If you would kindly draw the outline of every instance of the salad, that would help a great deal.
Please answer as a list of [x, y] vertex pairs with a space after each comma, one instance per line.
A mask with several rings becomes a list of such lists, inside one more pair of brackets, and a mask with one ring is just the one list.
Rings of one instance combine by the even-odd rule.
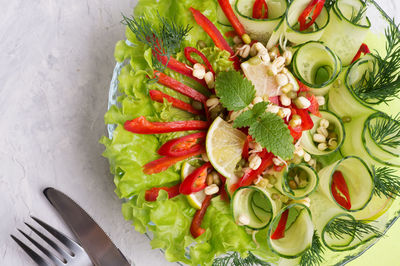
[[105, 124], [115, 124], [111, 139], [104, 137], [100, 140], [106, 147], [103, 155], [109, 159], [118, 197], [126, 199], [121, 209], [125, 218], [132, 221], [137, 232], [152, 232], [151, 247], [164, 249], [166, 260], [195, 265], [266, 265], [270, 264], [315, 265], [336, 263], [336, 254], [355, 249], [382, 236], [388, 219], [385, 214], [400, 193], [398, 170], [400, 166], [400, 117], [393, 112], [400, 87], [400, 34], [393, 20], [382, 36], [370, 32], [371, 22], [367, 15], [369, 4], [360, 0], [217, 0], [139, 0], [132, 16], [123, 16], [127, 39], [116, 43], [115, 55], [118, 62], [125, 62], [118, 75], [119, 104], [111, 106], [105, 116]]

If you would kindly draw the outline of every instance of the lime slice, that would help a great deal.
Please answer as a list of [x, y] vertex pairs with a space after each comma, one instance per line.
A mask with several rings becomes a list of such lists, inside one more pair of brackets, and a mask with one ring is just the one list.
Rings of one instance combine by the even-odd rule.
[[241, 159], [242, 150], [247, 136], [242, 132], [232, 127], [232, 125], [228, 123], [218, 116], [211, 125], [207, 134], [206, 141], [206, 149], [208, 158], [215, 169], [222, 175], [227, 178], [235, 178], [234, 170], [237, 164]]
[[[191, 195], [186, 195], [188, 202], [192, 207], [197, 209], [201, 209], [202, 203], [204, 201], [206, 194], [205, 196], [204, 190], [198, 192], [190, 194]], [[201, 159], [193, 158], [193, 159], [186, 161], [183, 165], [181, 169], [181, 177], [183, 181], [188, 175], [189, 175], [197, 168], [190, 164], [196, 161], [201, 161]]]

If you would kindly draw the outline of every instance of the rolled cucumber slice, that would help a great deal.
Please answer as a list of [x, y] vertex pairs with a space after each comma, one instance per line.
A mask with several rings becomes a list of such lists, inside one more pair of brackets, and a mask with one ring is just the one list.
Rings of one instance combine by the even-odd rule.
[[[320, 111], [322, 117], [316, 117], [318, 116], [311, 115], [314, 125], [312, 129], [303, 133], [301, 140], [301, 145], [309, 154], [320, 156], [325, 155], [329, 155], [339, 150], [343, 143], [345, 139], [345, 131], [344, 126], [342, 120], [338, 116], [333, 113], [329, 111]], [[319, 150], [313, 140], [313, 136], [316, 132], [319, 125], [320, 120], [324, 118], [328, 120], [330, 124], [334, 125], [335, 129], [335, 133], [337, 134], [337, 145], [336, 149], [331, 150], [327, 149], [323, 151]]]
[[[302, 204], [298, 203], [294, 203], [283, 208], [276, 216], [273, 220], [269, 228], [267, 238], [268, 244], [272, 251], [284, 258], [295, 258], [300, 256], [310, 248], [312, 244], [312, 239], [314, 232], [314, 226], [309, 208]], [[271, 236], [279, 222], [281, 215], [287, 210], [289, 210], [289, 214], [285, 230], [284, 237], [280, 239], [271, 239]]]
[[328, 26], [327, 26], [321, 39], [324, 43], [334, 51], [341, 60], [343, 65], [346, 66], [350, 64], [367, 34], [371, 25], [370, 21], [366, 16], [362, 16], [361, 20], [355, 23], [352, 19], [359, 11], [359, 10], [367, 7], [364, 2], [360, 0], [337, 0], [330, 12], [330, 16], [331, 20]]
[[298, 23], [298, 19], [300, 15], [310, 2], [309, 0], [293, 0], [289, 6], [287, 11], [285, 20], [286, 20], [285, 27], [286, 25], [285, 35], [289, 41], [295, 44], [299, 44], [304, 43], [311, 40], [318, 41], [322, 36], [325, 30], [329, 23], [330, 15], [325, 6], [323, 8], [320, 14], [317, 18], [314, 24], [315, 29], [312, 30], [300, 31], [297, 28]]
[[[361, 210], [370, 202], [374, 189], [374, 185], [373, 176], [368, 166], [361, 158], [354, 156], [348, 156], [320, 170], [318, 174], [320, 179], [319, 188], [330, 200], [340, 208], [346, 211], [353, 212]], [[351, 206], [352, 209], [348, 210], [338, 204], [332, 194], [331, 187], [333, 174], [337, 171], [341, 171], [346, 182], [349, 191]]]
[[[277, 214], [281, 206], [281, 202], [277, 200], [273, 200], [271, 196], [274, 190], [267, 190], [259, 187], [253, 186], [239, 187], [234, 193], [232, 198], [231, 205], [234, 220], [237, 224], [242, 225], [254, 230], [260, 230], [266, 228]], [[249, 221], [243, 224], [243, 220]]]
[[268, 10], [268, 19], [256, 19], [252, 18], [253, 7], [255, 0], [236, 0], [234, 10], [239, 20], [243, 25], [250, 37], [258, 41], [266, 43], [271, 35], [273, 31], [282, 19], [285, 14], [288, 4], [288, 0], [267, 0]]
[[293, 63], [294, 75], [304, 84], [311, 88], [311, 93], [318, 95], [323, 95], [327, 94], [333, 83], [337, 78], [341, 71], [341, 61], [329, 48], [322, 43], [317, 41], [310, 41], [298, 47], [293, 57]]
[[[316, 172], [312, 167], [307, 164], [302, 163], [300, 164], [290, 164], [287, 170], [284, 171], [281, 177], [278, 177], [277, 183], [275, 187], [282, 193], [291, 198], [296, 200], [305, 198], [313, 192], [317, 188], [319, 181], [318, 176]], [[293, 171], [295, 171], [298, 169], [307, 175], [307, 184], [303, 187], [296, 189], [291, 189], [289, 182], [291, 174], [293, 174]], [[299, 178], [301, 183], [303, 178], [301, 175]]]
[[[379, 111], [367, 117], [360, 117], [354, 120], [345, 127], [347, 132], [349, 133], [341, 149], [341, 153], [345, 156], [350, 155], [357, 155], [364, 159], [370, 166], [374, 165], [385, 166], [400, 167], [400, 147], [390, 147], [379, 143], [379, 135], [373, 133], [373, 129], [378, 122], [383, 122], [386, 120], [393, 120]], [[398, 124], [394, 120], [393, 123]], [[400, 128], [400, 123], [398, 127]]]

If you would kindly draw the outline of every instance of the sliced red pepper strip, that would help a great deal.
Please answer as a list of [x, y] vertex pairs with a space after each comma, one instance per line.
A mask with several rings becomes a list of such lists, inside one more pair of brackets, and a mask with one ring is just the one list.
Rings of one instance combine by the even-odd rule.
[[164, 65], [168, 64], [167, 65], [168, 68], [172, 70], [188, 77], [196, 81], [202, 85], [207, 88], [207, 85], [204, 79], [199, 79], [193, 76], [193, 72], [191, 67], [190, 66], [175, 59], [171, 57], [170, 56], [169, 61], [167, 56], [162, 56], [154, 52], [153, 51], [153, 55], [157, 57], [158, 61], [159, 61]]
[[179, 156], [183, 156], [189, 153], [199, 150], [203, 146], [202, 142], [204, 142], [206, 136], [206, 132], [199, 132], [192, 134], [188, 135], [178, 138], [170, 140], [163, 144], [158, 151], [158, 154], [165, 156], [169, 156], [174, 157]]
[[313, 121], [312, 120], [310, 115], [306, 109], [293, 109], [297, 112], [295, 113], [300, 116], [302, 121], [301, 126], [303, 131], [312, 129], [314, 125]]
[[[254, 3], [253, 8], [252, 17], [256, 19], [267, 19], [268, 17], [268, 6], [265, 0], [256, 0]], [[263, 7], [264, 9], [264, 15], [263, 12]]]
[[[298, 21], [300, 25], [300, 31], [303, 31], [307, 29], [312, 25], [313, 25], [315, 21], [320, 14], [324, 6], [325, 2], [325, 0], [312, 0], [299, 16]], [[307, 20], [310, 16], [312, 12], [312, 16], [309, 22], [307, 22]]]
[[275, 230], [270, 237], [271, 239], [275, 240], [283, 238], [285, 233], [285, 230], [288, 218], [289, 213], [289, 209], [286, 209], [282, 214], [279, 221], [277, 226]]
[[299, 140], [302, 135], [302, 131], [303, 131], [301, 126], [300, 126], [293, 128], [289, 125], [288, 127], [290, 131], [290, 133], [294, 140], [294, 143], [298, 141], [296, 140]]
[[168, 197], [169, 199], [174, 197], [180, 194], [179, 192], [179, 188], [180, 184], [178, 184], [171, 187], [155, 187], [150, 189], [145, 192], [145, 200], [148, 201], [156, 201], [160, 190], [164, 190], [168, 193]]
[[239, 21], [234, 12], [231, 5], [229, 0], [218, 0], [218, 2], [225, 15], [230, 22], [236, 32], [239, 36], [242, 36], [247, 33], [246, 32], [244, 27], [240, 21]]
[[197, 210], [192, 220], [190, 231], [193, 237], [196, 238], [203, 234], [205, 231], [205, 229], [201, 228], [201, 224], [208, 207], [210, 205], [212, 197], [212, 195], [207, 195], [204, 200], [203, 202], [200, 210]]
[[310, 102], [311, 104], [307, 109], [310, 113], [316, 116], [321, 117], [321, 115], [319, 111], [319, 105], [317, 100], [314, 94], [309, 94], [305, 96]]
[[157, 134], [175, 132], [181, 131], [196, 130], [203, 130], [209, 128], [209, 122], [196, 120], [181, 121], [165, 122], [151, 122], [147, 120], [143, 115], [139, 117], [125, 122], [124, 127], [127, 131], [134, 133], [141, 134]]
[[362, 43], [358, 51], [354, 57], [351, 62], [352, 63], [359, 59], [360, 58], [362, 53], [365, 55], [366, 54], [370, 53], [369, 47], [364, 43]]
[[296, 79], [297, 82], [299, 86], [299, 89], [298, 94], [302, 92], [306, 92], [310, 91], [310, 88], [304, 84], [300, 81]]
[[179, 190], [181, 194], [188, 195], [202, 190], [207, 186], [206, 182], [206, 178], [208, 173], [208, 170], [212, 167], [211, 163], [207, 162], [198, 168], [194, 170], [191, 174], [186, 177], [181, 184]]
[[225, 37], [230, 38], [234, 38], [232, 37], [236, 36], [236, 33], [233, 29], [232, 31], [228, 31], [224, 33]]
[[161, 172], [166, 170], [178, 162], [194, 156], [200, 155], [200, 154], [205, 152], [205, 148], [201, 148], [201, 149], [185, 155], [174, 157], [167, 157], [169, 156], [159, 158], [159, 159], [152, 161], [143, 166], [143, 171], [144, 173], [149, 175]]
[[206, 56], [201, 52], [195, 48], [193, 47], [185, 47], [184, 50], [184, 52], [186, 59], [193, 64], [200, 63], [191, 57], [191, 53], [195, 53], [200, 56], [206, 66], [209, 72], [210, 70], [215, 76], [215, 71], [214, 71], [212, 66]]
[[231, 56], [230, 60], [234, 62], [234, 66], [236, 70], [240, 70], [240, 62], [238, 58], [234, 53], [232, 49], [222, 35], [211, 21], [199, 11], [191, 7], [192, 8], [189, 8], [193, 15], [195, 20], [205, 31], [210, 37], [213, 41], [214, 43], [219, 49], [228, 51], [231, 55]]
[[196, 115], [200, 115], [203, 113], [202, 112], [196, 109], [190, 104], [182, 101], [164, 93], [160, 91], [156, 90], [150, 90], [149, 92], [150, 98], [154, 101], [156, 101], [162, 103], [164, 99], [171, 103], [173, 107], [183, 110]]
[[252, 139], [251, 135], [248, 135], [246, 139], [245, 138], [245, 142], [242, 150], [242, 156], [244, 159], [248, 159], [249, 157], [249, 144]]
[[255, 170], [251, 169], [245, 172], [243, 176], [239, 181], [238, 183], [233, 185], [234, 190], [235, 190], [240, 187], [247, 186], [251, 185], [255, 179], [257, 179], [259, 175], [261, 175], [267, 167], [271, 166], [273, 163], [272, 159], [274, 155], [273, 154], [268, 152], [265, 149], [259, 153], [258, 154], [261, 158], [262, 161], [259, 167]]
[[207, 99], [207, 97], [196, 90], [178, 81], [173, 78], [168, 76], [165, 74], [158, 71], [154, 71], [154, 75], [158, 78], [157, 82], [174, 90], [178, 92], [195, 100], [204, 103]]
[[345, 180], [342, 173], [339, 171], [335, 171], [332, 178], [331, 189], [332, 194], [337, 203], [347, 210], [351, 210], [351, 201], [348, 188]]

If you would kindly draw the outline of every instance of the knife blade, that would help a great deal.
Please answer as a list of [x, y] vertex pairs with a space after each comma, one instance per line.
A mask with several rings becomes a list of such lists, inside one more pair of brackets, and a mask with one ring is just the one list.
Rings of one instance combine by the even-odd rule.
[[99, 266], [126, 266], [131, 265], [120, 251], [101, 228], [81, 207], [65, 194], [53, 188], [49, 187], [43, 190], [43, 192], [49, 201], [59, 213], [68, 226], [70, 227], [73, 233], [77, 238], [91, 259], [94, 265]]

